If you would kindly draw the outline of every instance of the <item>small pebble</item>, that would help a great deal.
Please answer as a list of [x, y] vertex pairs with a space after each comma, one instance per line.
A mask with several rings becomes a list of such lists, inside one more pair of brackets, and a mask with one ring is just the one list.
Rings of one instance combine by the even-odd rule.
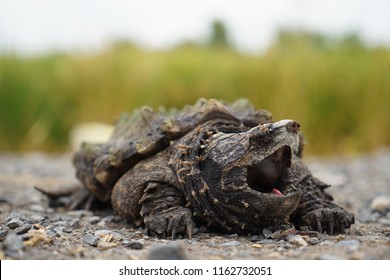
[[21, 220], [22, 215], [21, 214], [16, 212], [13, 212], [7, 217], [6, 222], [8, 222], [12, 220], [12, 219], [16, 219]]
[[30, 216], [26, 222], [33, 224], [41, 222], [46, 219], [45, 218], [45, 217], [40, 215], [34, 214]]
[[12, 219], [6, 223], [6, 225], [8, 228], [13, 229], [20, 227], [24, 224], [23, 223], [19, 218], [14, 218]]
[[74, 219], [72, 220], [68, 223], [70, 227], [75, 229], [80, 228], [80, 220], [78, 219]]
[[84, 242], [85, 242], [90, 245], [94, 247], [96, 247], [98, 243], [99, 239], [99, 238], [91, 234], [86, 234], [83, 238]]
[[115, 231], [110, 233], [114, 236], [113, 237], [119, 240], [121, 240], [125, 239], [125, 237], [121, 232], [117, 232]]
[[22, 237], [21, 236], [14, 233], [10, 233], [4, 240], [3, 243], [3, 247], [6, 252], [9, 251], [14, 252], [23, 249], [24, 246]]
[[52, 237], [54, 237], [58, 235], [54, 228], [49, 228], [51, 229], [47, 229], [46, 232], [47, 236]]
[[55, 214], [49, 218], [49, 221], [50, 223], [63, 222], [62, 219], [63, 219], [62, 216], [56, 213], [57, 214]]
[[307, 243], [309, 241], [311, 237], [310, 237], [306, 235], [300, 235]]
[[99, 223], [101, 219], [99, 216], [93, 216], [88, 219], [88, 223], [92, 225]]
[[124, 240], [122, 243], [127, 247], [134, 250], [140, 250], [144, 248], [144, 245], [143, 240], [136, 241], [134, 240]]
[[[285, 240], [289, 241], [295, 237], [297, 235], [293, 234], [290, 234], [286, 236], [285, 239]], [[282, 242], [283, 242], [283, 240], [282, 240], [277, 243]]]
[[72, 227], [65, 227], [63, 230], [63, 232], [68, 233], [72, 233], [73, 229]]
[[56, 231], [57, 236], [61, 236], [63, 233], [63, 231], [65, 227], [61, 226], [56, 226], [54, 229], [55, 233]]
[[296, 235], [288, 239], [291, 244], [298, 246], [304, 247], [308, 245], [306, 241], [299, 235]]
[[32, 227], [32, 225], [27, 223], [22, 226], [15, 229], [14, 232], [15, 233], [18, 235], [21, 235], [27, 233]]
[[272, 231], [268, 230], [270, 229], [264, 228], [262, 232], [265, 238], [271, 238], [272, 234]]
[[315, 245], [319, 243], [319, 239], [317, 237], [313, 237], [309, 239], [308, 242], [310, 245]]

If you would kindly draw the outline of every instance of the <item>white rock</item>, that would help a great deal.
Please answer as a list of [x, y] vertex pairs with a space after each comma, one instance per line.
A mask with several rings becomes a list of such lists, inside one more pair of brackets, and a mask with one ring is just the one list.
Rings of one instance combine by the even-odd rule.
[[372, 202], [371, 203], [371, 208], [374, 210], [384, 213], [390, 209], [390, 197], [388, 196], [379, 196], [375, 198], [374, 198]]
[[304, 247], [308, 245], [306, 241], [299, 235], [295, 235], [295, 236], [289, 239], [289, 241], [291, 244]]

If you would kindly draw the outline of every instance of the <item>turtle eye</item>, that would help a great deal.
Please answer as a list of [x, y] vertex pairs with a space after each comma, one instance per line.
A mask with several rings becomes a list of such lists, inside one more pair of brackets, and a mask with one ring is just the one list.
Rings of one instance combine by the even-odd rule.
[[260, 129], [253, 132], [249, 137], [249, 142], [251, 146], [257, 146], [260, 144], [264, 144], [269, 142], [271, 138], [270, 136], [270, 132], [268, 128], [264, 127], [264, 129]]

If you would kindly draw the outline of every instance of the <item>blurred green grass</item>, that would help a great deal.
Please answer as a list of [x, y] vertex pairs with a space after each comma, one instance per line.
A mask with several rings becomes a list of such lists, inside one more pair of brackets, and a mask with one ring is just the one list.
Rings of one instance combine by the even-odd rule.
[[221, 99], [232, 101], [238, 98], [248, 98], [257, 108], [265, 108], [272, 112], [276, 120], [286, 118], [295, 119], [300, 122], [307, 141], [307, 153], [312, 154], [346, 154], [367, 152], [390, 144], [390, 50], [385, 48], [367, 48], [352, 36], [333, 41], [309, 34], [282, 32], [276, 42], [267, 52], [257, 55], [243, 54], [226, 47], [211, 47], [188, 45], [164, 52], [155, 52], [142, 50], [130, 44], [118, 43], [98, 53], [50, 54], [43, 56], [26, 57], [9, 54], [0, 55], [0, 151], [26, 151], [30, 150], [63, 151], [68, 149], [68, 134], [72, 127], [78, 122], [93, 121], [113, 123], [120, 113], [145, 105], [158, 109], [159, 105], [180, 107], [188, 103], [193, 103], [200, 97]]

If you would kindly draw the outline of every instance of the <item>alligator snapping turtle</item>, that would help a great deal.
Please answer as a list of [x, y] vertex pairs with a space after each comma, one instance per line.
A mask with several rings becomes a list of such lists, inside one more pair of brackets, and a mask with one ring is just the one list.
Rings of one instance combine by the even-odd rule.
[[195, 226], [203, 224], [230, 232], [257, 233], [265, 227], [291, 222], [298, 227], [306, 226], [309, 230], [325, 231], [329, 234], [342, 233], [354, 223], [354, 216], [332, 202], [332, 197], [323, 190], [329, 186], [315, 178], [301, 160], [303, 144], [298, 122], [291, 120], [272, 121], [272, 115], [267, 110], [256, 110], [248, 101], [240, 100], [232, 104], [223, 103], [218, 101], [201, 99], [194, 106], [187, 106], [173, 114], [158, 113], [148, 108], [137, 110], [132, 114], [124, 114], [117, 123], [111, 139], [105, 144], [84, 144], [74, 157], [74, 164], [77, 170], [77, 176], [91, 194], [100, 200], [111, 202], [114, 211], [136, 226], [143, 225], [153, 234], [174, 236], [179, 233], [187, 233], [190, 238]]

